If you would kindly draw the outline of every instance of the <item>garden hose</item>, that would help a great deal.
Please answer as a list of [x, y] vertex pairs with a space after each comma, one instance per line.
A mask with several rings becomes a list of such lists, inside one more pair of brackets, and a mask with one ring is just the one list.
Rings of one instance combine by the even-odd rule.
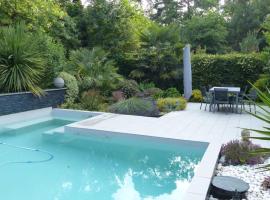
[[14, 164], [31, 164], [47, 162], [53, 159], [55, 157], [52, 154], [46, 151], [45, 151], [38, 149], [31, 148], [27, 147], [23, 147], [19, 146], [6, 143], [2, 142], [0, 142], [0, 145], [4, 145], [10, 147], [24, 150], [38, 152], [49, 155], [47, 159], [40, 160], [36, 160], [20, 161], [12, 161], [0, 164], [0, 167], [5, 165]]

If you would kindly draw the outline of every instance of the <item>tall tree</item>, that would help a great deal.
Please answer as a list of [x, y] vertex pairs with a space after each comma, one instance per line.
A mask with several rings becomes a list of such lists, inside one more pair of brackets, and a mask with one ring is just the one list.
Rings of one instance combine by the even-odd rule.
[[64, 44], [66, 48], [70, 48], [74, 46], [78, 43], [77, 37], [77, 33], [74, 21], [72, 19], [61, 6], [61, 4], [56, 0], [0, 0], [0, 26], [4, 26], [17, 24], [19, 22], [24, 21], [30, 31], [37, 32], [41, 31], [47, 33], [55, 39]]
[[224, 10], [225, 14], [228, 21], [229, 27], [228, 25], [229, 31], [228, 40], [230, 44], [234, 50], [240, 50], [240, 43], [242, 39], [246, 37], [249, 32], [258, 32], [259, 29], [266, 16], [266, 15], [270, 13], [270, 0], [225, 0]]
[[[139, 48], [139, 37], [138, 33], [149, 25], [149, 21], [136, 7], [132, 6], [128, 0], [111, 1], [103, 0], [93, 0], [91, 4], [84, 10], [83, 16], [80, 23], [80, 36], [82, 43], [84, 47], [92, 48], [96, 46], [100, 46], [101, 47], [110, 53], [109, 57], [113, 58], [118, 64], [122, 63], [124, 68], [124, 63], [125, 54], [138, 48]], [[119, 66], [119, 67], [121, 71], [121, 66]]]
[[150, 15], [152, 19], [160, 23], [165, 24], [169, 24], [178, 21], [180, 21], [191, 18], [195, 13], [205, 11], [203, 10], [207, 10], [210, 8], [217, 7], [218, 5], [219, 0], [153, 0], [149, 3], [151, 10]]
[[164, 88], [176, 85], [176, 81], [180, 81], [178, 80], [181, 79], [181, 58], [182, 50], [183, 46], [180, 40], [180, 34], [179, 27], [172, 25], [165, 26], [161, 26], [156, 24], [152, 24], [147, 30], [143, 31], [140, 35], [141, 44], [141, 48], [129, 54], [129, 59], [127, 59], [127, 65], [132, 66], [129, 76], [139, 81], [154, 82], [158, 86]]
[[201, 15], [202, 16], [194, 16], [190, 19], [185, 21], [184, 25], [182, 29], [182, 34], [185, 41], [186, 42], [191, 44], [193, 49], [201, 48], [205, 48], [207, 53], [223, 53], [226, 49], [226, 40], [227, 34], [228, 32], [226, 27], [226, 23], [223, 17], [223, 16], [216, 12], [209, 12], [209, 13]]

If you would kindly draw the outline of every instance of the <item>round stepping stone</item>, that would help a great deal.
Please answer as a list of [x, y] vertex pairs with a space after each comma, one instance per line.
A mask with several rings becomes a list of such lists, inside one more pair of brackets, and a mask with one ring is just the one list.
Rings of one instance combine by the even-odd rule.
[[226, 176], [215, 176], [212, 181], [213, 190], [212, 191], [214, 196], [218, 197], [219, 198], [226, 198], [239, 197], [243, 198], [245, 197], [245, 193], [247, 192], [249, 188], [249, 184], [242, 180], [234, 177]]

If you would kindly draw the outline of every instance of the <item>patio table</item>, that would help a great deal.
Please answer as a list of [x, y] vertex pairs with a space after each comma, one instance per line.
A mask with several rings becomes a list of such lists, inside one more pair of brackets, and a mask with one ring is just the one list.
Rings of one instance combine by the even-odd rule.
[[[214, 93], [214, 89], [216, 88], [227, 89], [228, 91], [228, 93], [235, 94], [236, 98], [236, 113], [238, 113], [239, 97], [240, 91], [241, 93], [241, 88], [239, 87], [215, 87], [217, 86], [210, 88], [209, 92], [212, 93]], [[210, 106], [211, 107], [212, 105], [212, 101]]]

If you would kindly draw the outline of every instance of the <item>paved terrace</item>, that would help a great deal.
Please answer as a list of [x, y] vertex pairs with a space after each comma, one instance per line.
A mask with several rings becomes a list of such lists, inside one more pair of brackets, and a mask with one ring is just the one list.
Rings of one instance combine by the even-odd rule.
[[[244, 112], [242, 114], [218, 112], [215, 113], [199, 109], [200, 104], [194, 103], [189, 103], [186, 110], [177, 112], [172, 112], [159, 118], [124, 115], [112, 114], [106, 114], [99, 118], [91, 119], [85, 120], [76, 124], [83, 128], [116, 132], [132, 133], [139, 135], [147, 135], [161, 137], [199, 141], [204, 141], [218, 143], [224, 143], [234, 139], [241, 139], [241, 129], [238, 127], [249, 128], [254, 128], [261, 129], [265, 124], [265, 123]], [[255, 142], [265, 146], [267, 142], [260, 141], [256, 140]], [[251, 135], [257, 135], [259, 134], [253, 133]]]
[[[64, 131], [82, 134], [102, 135], [105, 137], [109, 137], [113, 135], [117, 136], [118, 134], [127, 133], [126, 136], [129, 135], [153, 136], [158, 137], [208, 142], [209, 145], [197, 169], [189, 187], [183, 199], [186, 200], [204, 200], [207, 194], [216, 164], [220, 149], [221, 144], [234, 139], [241, 139], [241, 129], [238, 127], [249, 128], [255, 128], [259, 129], [265, 125], [262, 121], [258, 120], [250, 115], [245, 113], [240, 114], [232, 113], [217, 112], [215, 113], [199, 109], [200, 104], [193, 103], [189, 103], [185, 111], [172, 112], [159, 118], [144, 117], [138, 116], [123, 115], [107, 113], [66, 126]], [[267, 146], [265, 142], [256, 140], [256, 142], [263, 146]], [[253, 137], [254, 136], [259, 134], [252, 133]], [[136, 138], [134, 138], [134, 142], [136, 142]]]

